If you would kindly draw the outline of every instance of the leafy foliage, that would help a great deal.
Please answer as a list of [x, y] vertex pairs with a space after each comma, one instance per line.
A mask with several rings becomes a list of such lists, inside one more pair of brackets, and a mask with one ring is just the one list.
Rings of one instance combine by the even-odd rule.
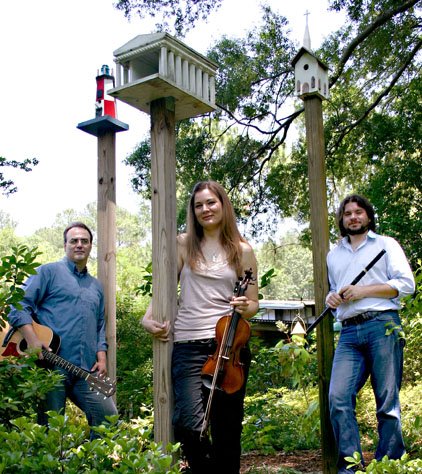
[[[247, 452], [256, 450], [266, 454], [281, 450], [287, 452], [298, 449], [314, 449], [319, 447], [319, 421], [318, 404], [312, 403], [307, 406], [299, 391], [290, 391], [285, 388], [271, 389], [264, 394], [256, 394], [245, 398], [245, 411], [244, 426], [242, 436], [242, 448]], [[315, 393], [313, 399], [317, 398]]]
[[[324, 106], [327, 181], [332, 240], [336, 238], [333, 215], [339, 200], [351, 191], [366, 194], [376, 206], [379, 222], [379, 230], [398, 238], [413, 264], [422, 256], [414, 237], [422, 232], [419, 216], [422, 210], [421, 177], [421, 134], [420, 35], [420, 8], [418, 0], [373, 0], [354, 2], [343, 0], [331, 0], [331, 8], [348, 14], [344, 26], [329, 36], [316, 54], [332, 69], [330, 99]], [[298, 49], [289, 38], [289, 28], [285, 18], [264, 6], [261, 22], [241, 39], [221, 38], [208, 53], [209, 58], [219, 64], [216, 95], [219, 109], [213, 116], [181, 123], [177, 131], [178, 189], [181, 204], [196, 181], [210, 178], [221, 182], [229, 192], [239, 216], [248, 221], [255, 236], [272, 233], [279, 219], [292, 216], [301, 223], [309, 222], [309, 205], [306, 148], [302, 104], [292, 102], [294, 83], [291, 63]], [[140, 147], [141, 166], [136, 166], [137, 175], [144, 190], [149, 188], [147, 175], [149, 154], [147, 142]], [[300, 133], [290, 150], [285, 146], [293, 128]], [[183, 222], [183, 210], [179, 210], [179, 223]], [[306, 237], [310, 237], [309, 230], [305, 229]], [[157, 1], [157, 12], [162, 3]]]
[[[10, 167], [19, 169], [23, 171], [28, 172], [32, 171], [32, 166], [36, 166], [38, 164], [38, 160], [34, 158], [32, 159], [26, 159], [21, 162], [14, 160], [6, 160], [6, 158], [0, 156], [0, 168], [6, 167]], [[12, 180], [8, 179], [4, 176], [3, 172], [0, 172], [0, 189], [2, 189], [2, 194], [6, 196], [17, 192], [17, 188]]]
[[116, 8], [124, 12], [124, 15], [129, 19], [133, 12], [143, 18], [148, 15], [154, 17], [158, 16], [159, 20], [156, 25], [158, 31], [164, 29], [171, 28], [166, 19], [171, 19], [175, 22], [173, 26], [178, 35], [191, 28], [198, 19], [204, 19], [209, 15], [211, 11], [218, 9], [223, 0], [185, 0], [182, 2], [179, 0], [118, 0], [115, 4]]
[[12, 419], [23, 416], [31, 416], [34, 412], [34, 407], [38, 400], [44, 397], [46, 393], [52, 389], [58, 382], [62, 378], [58, 373], [39, 368], [35, 364], [36, 355], [22, 362], [11, 358], [0, 361], [0, 391], [1, 395], [0, 408], [0, 425], [8, 425]]
[[118, 401], [119, 413], [127, 419], [141, 416], [145, 406], [151, 407], [153, 403], [153, 379], [152, 346], [151, 336], [140, 326], [140, 319], [144, 312], [143, 308], [137, 307], [131, 297], [122, 295], [117, 298], [117, 349]]
[[312, 254], [309, 248], [304, 248], [302, 243], [299, 238], [298, 233], [289, 232], [278, 241], [269, 239], [258, 248], [257, 257], [261, 268], [273, 267], [277, 269], [277, 274], [273, 276], [271, 280], [264, 290], [265, 299], [313, 299], [314, 295], [312, 261]]
[[76, 473], [80, 472], [99, 473], [119, 473], [136, 472], [162, 474], [176, 474], [180, 472], [179, 464], [173, 460], [173, 456], [179, 449], [179, 445], [168, 445], [165, 453], [162, 447], [150, 440], [152, 423], [150, 418], [133, 420], [130, 424], [117, 422], [117, 417], [110, 417], [110, 425], [97, 427], [96, 430], [101, 434], [101, 438], [91, 441], [86, 441], [84, 427], [69, 422], [67, 417], [50, 412], [50, 428], [38, 425], [23, 417], [13, 420], [14, 429], [10, 432], [0, 425], [0, 471], [6, 474], [16, 472], [24, 474], [41, 473]]
[[422, 345], [422, 262], [418, 261], [418, 267], [414, 273], [416, 288], [415, 293], [403, 299], [404, 307], [400, 314], [404, 331], [406, 335], [406, 340], [404, 366], [404, 380], [412, 384], [418, 383], [421, 379], [422, 354], [420, 349]]
[[417, 473], [421, 471], [422, 467], [422, 459], [409, 459], [409, 454], [404, 454], [400, 460], [391, 460], [386, 456], [380, 461], [372, 460], [370, 464], [363, 471], [361, 464], [361, 457], [359, 453], [355, 452], [353, 456], [344, 458], [349, 462], [347, 468], [354, 468], [357, 474], [385, 474], [392, 473], [390, 474], [409, 473]]
[[12, 305], [20, 309], [20, 302], [24, 295], [24, 291], [21, 286], [27, 277], [36, 273], [36, 268], [40, 265], [36, 260], [40, 252], [35, 248], [31, 249], [24, 245], [20, 245], [13, 247], [11, 255], [7, 255], [1, 258], [0, 271], [0, 281], [1, 285], [0, 292], [0, 327], [4, 327], [4, 323]]

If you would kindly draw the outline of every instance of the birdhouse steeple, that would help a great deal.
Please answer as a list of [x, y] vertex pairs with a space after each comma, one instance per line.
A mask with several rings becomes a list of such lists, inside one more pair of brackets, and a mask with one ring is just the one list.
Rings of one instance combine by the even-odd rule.
[[315, 54], [311, 49], [311, 42], [308, 24], [308, 18], [309, 12], [306, 12], [306, 24], [303, 45], [291, 63], [295, 72], [295, 92], [298, 97], [303, 98], [309, 95], [317, 95], [322, 99], [329, 99], [328, 68]]
[[311, 51], [311, 42], [308, 24], [308, 17], [310, 13], [308, 10], [305, 12], [306, 20], [305, 32], [304, 34], [303, 45], [307, 50]]

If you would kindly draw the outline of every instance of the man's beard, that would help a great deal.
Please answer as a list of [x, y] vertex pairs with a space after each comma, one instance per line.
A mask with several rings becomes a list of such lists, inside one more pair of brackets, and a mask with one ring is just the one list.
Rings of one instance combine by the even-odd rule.
[[369, 227], [369, 224], [365, 226], [362, 225], [360, 228], [356, 229], [347, 229], [347, 234], [350, 235], [359, 235], [364, 233], [368, 231]]

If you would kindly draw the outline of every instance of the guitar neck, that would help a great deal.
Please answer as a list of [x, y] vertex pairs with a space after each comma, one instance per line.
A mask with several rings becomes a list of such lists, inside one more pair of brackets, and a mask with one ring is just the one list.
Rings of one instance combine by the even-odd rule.
[[91, 375], [88, 371], [77, 366], [66, 360], [54, 353], [46, 350], [42, 350], [43, 357], [49, 362], [59, 367], [63, 368], [74, 375], [78, 377], [83, 379], [88, 380]]

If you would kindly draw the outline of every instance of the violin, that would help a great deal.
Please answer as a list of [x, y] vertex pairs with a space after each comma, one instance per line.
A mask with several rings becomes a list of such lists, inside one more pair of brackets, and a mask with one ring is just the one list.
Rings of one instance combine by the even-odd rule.
[[[221, 390], [228, 394], [233, 394], [242, 388], [245, 378], [243, 365], [240, 359], [240, 350], [245, 347], [250, 337], [250, 324], [238, 313], [234, 307], [232, 313], [224, 316], [219, 319], [216, 326], [216, 333], [217, 347], [214, 354], [209, 356], [202, 369], [201, 375], [203, 383], [210, 391], [204, 417], [201, 433], [202, 438], [207, 431], [212, 401], [215, 389]], [[243, 296], [252, 280], [252, 269], [245, 270], [245, 276], [242, 281], [240, 278], [236, 283], [233, 293], [235, 297]]]

